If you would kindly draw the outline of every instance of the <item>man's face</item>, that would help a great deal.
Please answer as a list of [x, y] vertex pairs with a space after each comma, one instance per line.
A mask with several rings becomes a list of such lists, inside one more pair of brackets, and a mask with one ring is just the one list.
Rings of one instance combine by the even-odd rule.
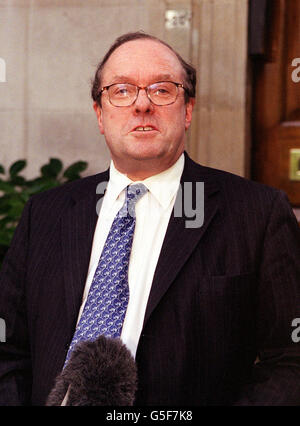
[[[124, 107], [115, 107], [109, 101], [106, 89], [101, 96], [102, 108], [95, 103], [94, 108], [96, 112], [100, 131], [104, 135], [113, 160], [117, 169], [132, 178], [144, 178], [160, 172], [174, 164], [184, 150], [185, 133], [191, 123], [193, 104], [193, 99], [185, 105], [184, 96], [184, 89], [178, 88], [179, 94], [174, 104], [163, 106], [158, 106], [151, 103], [144, 90], [140, 90], [138, 97], [133, 105]], [[115, 50], [110, 57], [104, 67], [102, 75], [102, 87], [117, 83], [129, 83], [144, 87], [159, 81], [171, 81], [184, 84], [184, 71], [175, 54], [167, 47], [156, 41], [142, 39], [125, 43]], [[153, 128], [147, 131], [138, 131], [136, 127], [147, 127]]]

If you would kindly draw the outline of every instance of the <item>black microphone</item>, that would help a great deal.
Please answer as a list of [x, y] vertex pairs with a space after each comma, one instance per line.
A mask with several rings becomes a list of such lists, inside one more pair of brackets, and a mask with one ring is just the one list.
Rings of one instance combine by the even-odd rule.
[[75, 347], [68, 362], [62, 372], [57, 376], [54, 387], [51, 391], [46, 402], [46, 406], [54, 406], [61, 405], [67, 393], [66, 406], [129, 406], [133, 405], [137, 388], [137, 371], [136, 364], [133, 357], [130, 352], [120, 339], [108, 338], [102, 335], [95, 340], [79, 342]]

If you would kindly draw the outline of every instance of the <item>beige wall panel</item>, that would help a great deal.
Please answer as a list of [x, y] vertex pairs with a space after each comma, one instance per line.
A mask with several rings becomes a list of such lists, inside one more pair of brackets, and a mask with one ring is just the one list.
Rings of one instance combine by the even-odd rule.
[[19, 110], [24, 108], [24, 99], [25, 91], [24, 86], [26, 82], [24, 73], [27, 65], [27, 58], [24, 53], [26, 50], [26, 40], [27, 36], [25, 23], [27, 18], [28, 9], [24, 8], [0, 8], [0, 57], [4, 59], [6, 64], [6, 82], [0, 84], [0, 111], [5, 110], [15, 109]]
[[27, 14], [27, 9], [21, 8], [8, 8], [2, 9], [0, 3], [0, 57], [5, 60], [6, 70], [6, 82], [0, 83], [0, 163], [7, 167], [14, 160], [25, 156], [23, 141], [25, 122], [24, 106], [25, 104], [24, 71], [26, 68], [26, 58], [24, 54], [26, 41], [26, 29], [24, 26]]
[[25, 158], [25, 152], [23, 144], [24, 124], [24, 115], [22, 110], [15, 110], [11, 109], [7, 110], [2, 110], [1, 108], [0, 113], [0, 164], [4, 165], [7, 169], [11, 164], [12, 162], [18, 159]]
[[89, 167], [86, 174], [96, 173], [107, 168], [109, 161], [109, 153], [103, 138], [99, 134], [96, 119], [92, 110], [88, 113], [73, 111], [61, 111], [63, 112], [43, 111], [31, 111], [28, 115], [28, 137], [29, 141], [36, 141], [35, 145], [29, 142], [27, 152], [27, 156], [31, 162], [30, 172], [33, 176], [37, 174], [43, 160], [45, 164], [48, 158], [55, 157], [61, 159], [66, 167], [73, 162], [83, 160], [89, 162]]
[[193, 16], [193, 43], [192, 60], [197, 67], [198, 73], [198, 93], [193, 125], [189, 142], [189, 150], [194, 158], [203, 164], [233, 172], [245, 176], [247, 168], [245, 160], [247, 154], [246, 137], [246, 79], [247, 57], [247, 19], [248, 5], [247, 0], [200, 0], [194, 3]]

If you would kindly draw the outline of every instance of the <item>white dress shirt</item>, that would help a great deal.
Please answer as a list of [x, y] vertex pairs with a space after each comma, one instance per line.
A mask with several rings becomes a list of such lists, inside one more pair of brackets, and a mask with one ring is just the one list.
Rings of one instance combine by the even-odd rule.
[[[140, 181], [147, 187], [148, 191], [136, 204], [136, 223], [128, 272], [129, 292], [129, 301], [121, 335], [121, 339], [135, 357], [137, 347], [143, 324], [146, 307], [154, 274], [171, 213], [174, 205], [184, 165], [184, 155], [182, 154], [174, 165], [161, 173]], [[78, 319], [80, 318], [101, 253], [115, 216], [124, 203], [125, 197], [125, 188], [130, 184], [135, 183], [115, 168], [113, 161], [111, 161], [110, 170], [110, 176], [95, 229], [89, 268]]]

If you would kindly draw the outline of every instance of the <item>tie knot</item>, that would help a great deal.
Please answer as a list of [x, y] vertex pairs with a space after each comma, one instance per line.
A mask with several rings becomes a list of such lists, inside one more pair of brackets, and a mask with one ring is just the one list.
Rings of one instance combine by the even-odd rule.
[[132, 184], [127, 187], [127, 195], [128, 203], [132, 204], [136, 204], [136, 203], [148, 190], [145, 186], [145, 185], [141, 183], [136, 183], [138, 184]]
[[132, 184], [126, 187], [126, 197], [125, 202], [119, 213], [120, 218], [121, 217], [128, 217], [135, 218], [135, 206], [137, 202], [148, 190], [145, 185], [141, 183], [136, 183], [138, 184]]

